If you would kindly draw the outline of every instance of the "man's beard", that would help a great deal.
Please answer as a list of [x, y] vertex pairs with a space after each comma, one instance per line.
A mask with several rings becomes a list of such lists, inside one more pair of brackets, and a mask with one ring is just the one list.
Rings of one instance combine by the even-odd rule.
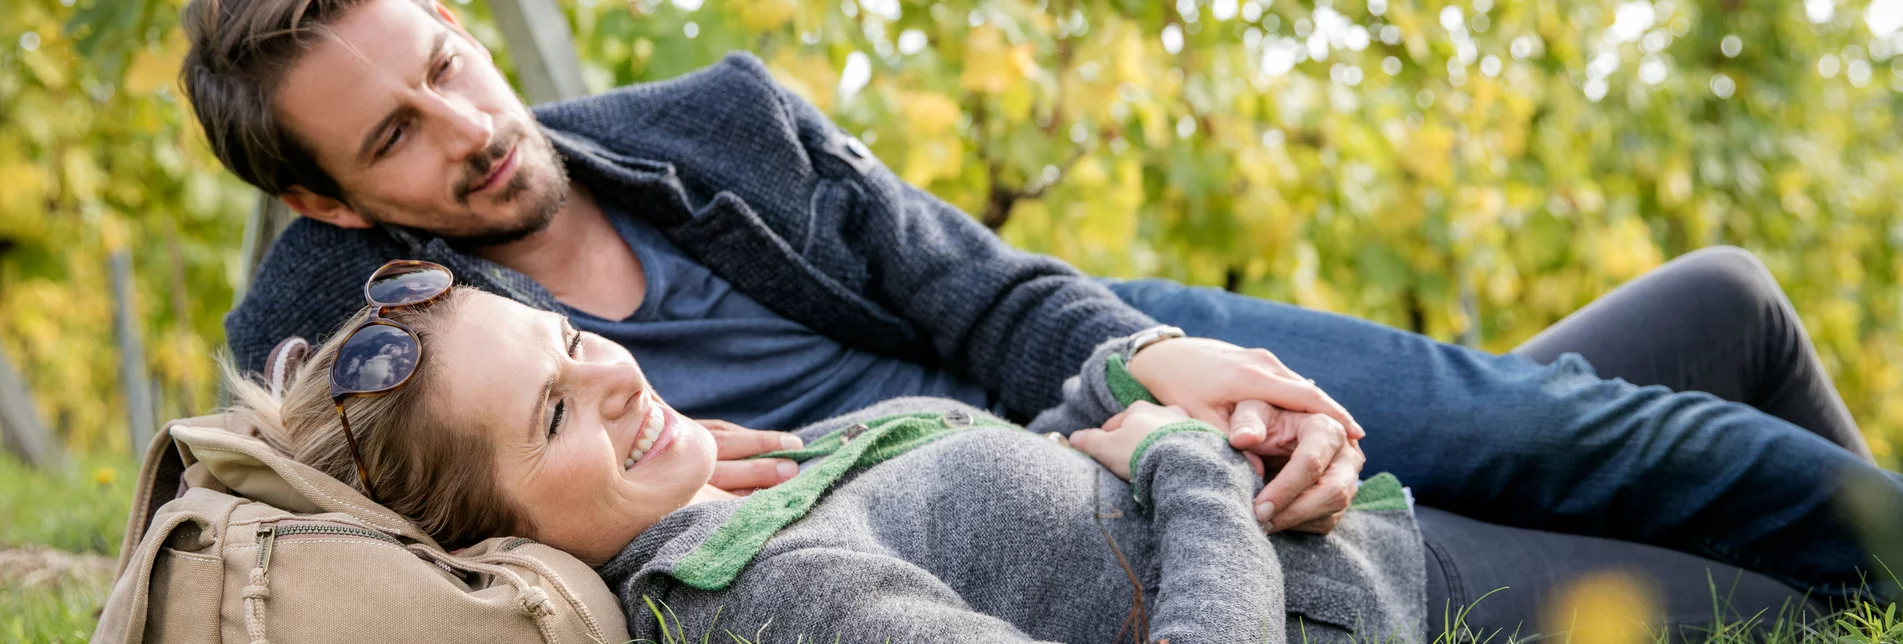
[[[532, 129], [520, 135], [518, 167], [513, 177], [496, 191], [492, 201], [501, 207], [519, 206], [521, 216], [517, 220], [461, 229], [423, 230], [441, 238], [456, 248], [465, 249], [503, 245], [524, 239], [546, 229], [566, 204], [569, 179], [559, 153], [539, 130]], [[467, 186], [482, 178], [510, 151], [506, 136], [470, 162], [470, 176], [474, 178], [456, 186], [459, 199], [467, 204]], [[544, 185], [546, 194], [534, 194], [531, 180], [532, 160], [545, 160], [553, 175]], [[372, 222], [385, 223], [388, 219], [360, 204], [349, 204], [359, 215]], [[517, 205], [517, 200], [524, 197], [531, 199]]]

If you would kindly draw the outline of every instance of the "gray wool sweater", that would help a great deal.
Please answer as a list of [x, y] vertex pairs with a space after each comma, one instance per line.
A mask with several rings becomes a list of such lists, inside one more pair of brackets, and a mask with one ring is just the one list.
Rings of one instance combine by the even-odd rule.
[[1132, 482], [1123, 481], [1082, 453], [1040, 434], [1097, 426], [1144, 393], [1120, 367], [1121, 338], [1101, 345], [1078, 377], [1066, 383], [1064, 403], [1021, 429], [954, 400], [900, 398], [799, 430], [809, 447], [789, 457], [806, 458], [800, 477], [750, 497], [690, 506], [667, 516], [598, 570], [621, 600], [635, 640], [663, 641], [668, 634], [727, 641], [729, 632], [755, 642], [810, 641], [875, 642], [1047, 641], [1092, 642], [1129, 641], [1134, 575], [1140, 582], [1151, 642], [1343, 642], [1354, 636], [1419, 641], [1424, 623], [1424, 564], [1419, 533], [1398, 482], [1385, 474], [1369, 480], [1339, 528], [1327, 536], [1262, 533], [1249, 504], [1262, 483], [1215, 429], [1190, 421], [1159, 429], [1133, 457]]

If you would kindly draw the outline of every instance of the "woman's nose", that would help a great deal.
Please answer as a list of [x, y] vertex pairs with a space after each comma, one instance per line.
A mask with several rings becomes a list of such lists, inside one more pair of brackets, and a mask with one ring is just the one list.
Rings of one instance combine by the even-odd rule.
[[593, 381], [599, 392], [600, 415], [604, 421], [618, 420], [639, 410], [637, 401], [645, 388], [645, 384], [637, 367], [631, 362], [618, 361], [587, 365], [589, 379]]

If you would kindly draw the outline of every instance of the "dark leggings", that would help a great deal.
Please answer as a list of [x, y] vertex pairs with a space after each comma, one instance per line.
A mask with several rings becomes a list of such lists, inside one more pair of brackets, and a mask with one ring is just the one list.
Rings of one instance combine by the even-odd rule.
[[[1568, 351], [1582, 354], [1601, 376], [1684, 391], [1702, 391], [1756, 408], [1818, 434], [1869, 460], [1870, 452], [1804, 332], [1796, 312], [1772, 276], [1754, 256], [1737, 248], [1718, 247], [1687, 254], [1605, 295], [1518, 347], [1514, 352], [1547, 364]], [[1622, 541], [1499, 526], [1424, 507], [1417, 510], [1427, 553], [1429, 637], [1441, 636], [1456, 612], [1468, 607], [1465, 630], [1502, 641], [1515, 632], [1523, 636], [1565, 628], [1539, 621], [1555, 596], [1589, 574], [1611, 571], [1628, 572], [1648, 586], [1660, 605], [1652, 623], [1678, 633], [1710, 625], [1715, 614], [1733, 622], [1757, 616], [1764, 626], [1805, 607], [1802, 593], [1760, 574], [1673, 550]]]

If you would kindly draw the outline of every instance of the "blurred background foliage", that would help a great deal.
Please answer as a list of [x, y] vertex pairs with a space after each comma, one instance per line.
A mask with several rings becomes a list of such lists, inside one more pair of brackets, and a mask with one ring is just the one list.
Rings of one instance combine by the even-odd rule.
[[[785, 82], [862, 138], [899, 175], [968, 210], [1016, 246], [1057, 255], [1096, 275], [1165, 277], [1349, 314], [1501, 352], [1604, 292], [1676, 255], [1711, 244], [1738, 244], [1758, 253], [1786, 287], [1880, 460], [1898, 468], [1903, 421], [1903, 336], [1898, 335], [1903, 147], [1895, 119], [1903, 105], [1903, 0], [1771, 2], [1735, 0], [1332, 0], [950, 0], [564, 0], [592, 91], [680, 75], [738, 49], [757, 53]], [[176, 92], [178, 0], [6, 0], [0, 15], [0, 335], [35, 390], [44, 416], [70, 445], [83, 450], [125, 450], [125, 412], [116, 377], [105, 254], [128, 248], [138, 275], [137, 299], [162, 419], [202, 410], [215, 400], [213, 353], [223, 343], [219, 319], [246, 276], [239, 247], [254, 195], [215, 164]], [[509, 69], [507, 50], [483, 3], [451, 0], [472, 30]]]

